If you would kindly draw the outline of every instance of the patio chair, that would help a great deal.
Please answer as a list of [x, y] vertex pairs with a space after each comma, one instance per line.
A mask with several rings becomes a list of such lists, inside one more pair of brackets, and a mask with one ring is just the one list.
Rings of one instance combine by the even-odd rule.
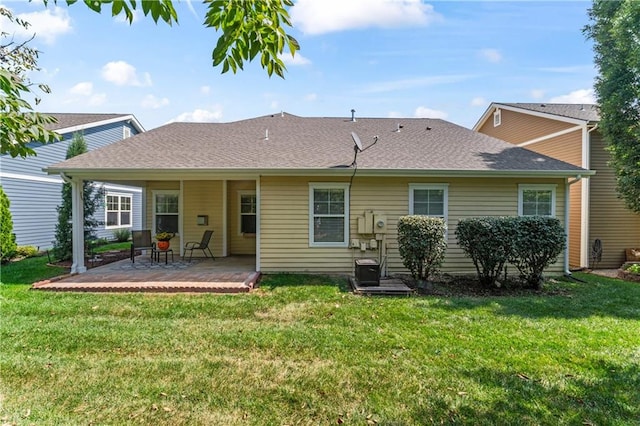
[[155, 248], [155, 244], [156, 243], [152, 242], [151, 231], [149, 230], [132, 230], [131, 258], [131, 262], [135, 263], [135, 254], [137, 250], [152, 250], [152, 253]]
[[200, 242], [186, 242], [184, 248], [183, 261], [186, 256], [186, 252], [189, 251], [190, 253], [189, 262], [191, 262], [193, 254], [193, 250], [202, 250], [206, 259], [207, 257], [208, 259], [207, 252], [208, 251], [214, 261], [215, 259], [209, 247], [210, 241], [212, 237], [214, 230], [206, 230]]

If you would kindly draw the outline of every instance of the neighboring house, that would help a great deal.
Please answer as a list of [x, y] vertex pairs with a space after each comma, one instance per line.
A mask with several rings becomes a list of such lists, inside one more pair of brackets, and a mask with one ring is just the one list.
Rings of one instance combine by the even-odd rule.
[[[198, 241], [206, 229], [214, 229], [213, 251], [216, 256], [247, 254], [255, 256], [257, 271], [340, 273], [352, 272], [355, 257], [379, 258], [385, 273], [406, 272], [398, 252], [397, 225], [400, 215], [425, 214], [444, 218], [448, 226], [448, 248], [443, 268], [447, 272], [475, 272], [473, 265], [457, 245], [455, 231], [459, 219], [476, 216], [509, 216], [536, 211], [565, 220], [565, 190], [567, 179], [592, 173], [579, 167], [526, 150], [442, 120], [406, 118], [305, 118], [282, 113], [229, 123], [172, 123], [89, 153], [49, 167], [48, 173], [74, 176], [76, 192], [83, 179], [134, 183], [144, 188], [146, 199], [145, 229], [177, 232], [171, 244], [178, 251], [186, 241]], [[83, 256], [76, 252], [74, 267], [77, 272], [84, 272]], [[353, 134], [359, 137], [364, 150], [355, 156]], [[552, 269], [558, 273], [565, 269], [561, 258]]]
[[[50, 165], [65, 160], [68, 145], [76, 132], [82, 133], [89, 152], [145, 131], [133, 115], [121, 114], [47, 113], [58, 120], [46, 126], [51, 130], [55, 130], [64, 138], [60, 141], [48, 144], [33, 143], [29, 145], [38, 155], [25, 158], [2, 155], [0, 175], [2, 186], [10, 201], [10, 208], [14, 225], [14, 231], [18, 245], [31, 245], [43, 250], [52, 247], [55, 236], [55, 229], [58, 219], [57, 207], [62, 203], [61, 193], [63, 180], [58, 176], [49, 176], [42, 170]], [[97, 219], [105, 224], [95, 232], [99, 237], [112, 238], [114, 229], [123, 228], [140, 228], [142, 218], [142, 189], [121, 184], [109, 184], [103, 186], [105, 193], [104, 203], [96, 214]]]
[[640, 246], [640, 215], [628, 210], [617, 196], [614, 170], [608, 164], [610, 157], [598, 128], [599, 114], [597, 105], [521, 103], [492, 103], [474, 127], [476, 131], [505, 140], [511, 143], [596, 172], [594, 176], [571, 184], [569, 233], [570, 237], [570, 266], [575, 267], [592, 267], [591, 248], [596, 238], [602, 242], [602, 260], [596, 264], [600, 268], [618, 268], [625, 260], [625, 249]]

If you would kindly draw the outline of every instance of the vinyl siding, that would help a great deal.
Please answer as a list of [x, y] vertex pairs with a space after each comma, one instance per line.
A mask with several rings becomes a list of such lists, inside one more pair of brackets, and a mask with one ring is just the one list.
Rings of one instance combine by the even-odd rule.
[[625, 260], [624, 249], [640, 246], [640, 214], [636, 214], [625, 208], [624, 204], [617, 196], [615, 178], [615, 172], [607, 164], [609, 156], [605, 149], [605, 144], [599, 132], [595, 131], [591, 133], [591, 168], [597, 170], [597, 175], [590, 177], [590, 217], [589, 244], [591, 245], [595, 239], [601, 239], [603, 250], [602, 262], [597, 265], [601, 268], [618, 268]]
[[[557, 184], [556, 214], [562, 221], [564, 209], [564, 180], [498, 179], [449, 179], [359, 178], [355, 177], [351, 190], [350, 225], [351, 238], [361, 238], [357, 233], [357, 217], [363, 215], [365, 210], [371, 210], [387, 216], [388, 231], [386, 237], [388, 270], [390, 274], [406, 272], [398, 252], [397, 239], [397, 223], [400, 216], [407, 215], [409, 211], [409, 183], [448, 183], [448, 251], [442, 271], [452, 273], [473, 273], [475, 269], [456, 244], [455, 230], [457, 222], [462, 218], [477, 216], [512, 216], [517, 214], [518, 184], [535, 183]], [[317, 178], [289, 178], [267, 177], [261, 179], [261, 271], [266, 272], [296, 272], [351, 273], [354, 257], [378, 257], [377, 251], [369, 251], [363, 256], [360, 251], [344, 248], [309, 247], [309, 182], [328, 182]], [[562, 256], [549, 271], [562, 272]], [[348, 182], [345, 180], [336, 180], [333, 182]]]
[[245, 255], [256, 254], [256, 234], [249, 234], [243, 235], [240, 231], [240, 195], [242, 191], [256, 191], [256, 183], [253, 181], [228, 181], [227, 194], [228, 218], [228, 246], [230, 255]]
[[534, 116], [517, 112], [501, 109], [501, 125], [494, 127], [492, 116], [484, 123], [478, 131], [487, 135], [501, 139], [514, 144], [518, 144], [573, 127], [576, 125], [541, 117]]
[[[183, 198], [183, 211], [182, 218], [183, 226], [182, 247], [188, 242], [200, 242], [205, 230], [212, 229], [214, 233], [209, 246], [214, 256], [221, 256], [222, 252], [223, 240], [223, 181], [185, 181], [183, 184], [184, 191]], [[208, 215], [208, 226], [197, 225], [197, 215]], [[193, 257], [203, 257], [203, 253], [200, 249], [193, 252]], [[174, 246], [174, 251], [178, 250]]]
[[[14, 225], [14, 231], [18, 245], [31, 245], [44, 250], [52, 247], [55, 236], [55, 226], [57, 222], [57, 206], [62, 203], [61, 195], [62, 181], [60, 177], [47, 175], [42, 169], [65, 159], [67, 149], [74, 134], [64, 134], [61, 141], [47, 145], [31, 144], [37, 155], [24, 158], [12, 158], [8, 155], [1, 155], [2, 186], [11, 203], [10, 209]], [[85, 130], [83, 134], [89, 150], [92, 150], [122, 139], [124, 123], [118, 122]], [[133, 202], [134, 224], [141, 222], [140, 198], [134, 198]], [[109, 238], [113, 232], [102, 227], [97, 230], [97, 236]], [[96, 215], [97, 220], [104, 221], [104, 211], [100, 210]], [[137, 132], [132, 127], [132, 135]]]

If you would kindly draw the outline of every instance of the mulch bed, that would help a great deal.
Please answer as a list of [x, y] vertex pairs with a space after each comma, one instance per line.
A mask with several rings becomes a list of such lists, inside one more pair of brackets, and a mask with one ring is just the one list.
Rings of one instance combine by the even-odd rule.
[[570, 291], [553, 285], [559, 282], [552, 279], [545, 282], [541, 290], [524, 288], [515, 281], [501, 281], [501, 287], [487, 288], [482, 286], [475, 275], [456, 275], [442, 274], [435, 280], [425, 283], [426, 285], [418, 287], [414, 280], [409, 276], [402, 276], [400, 277], [408, 287], [415, 289], [416, 293], [422, 295], [430, 295], [446, 297], [494, 297], [517, 296], [528, 296], [535, 295], [544, 296], [557, 295], [562, 296], [571, 295]]
[[[89, 269], [94, 267], [101, 266], [122, 260], [130, 258], [130, 249], [126, 249], [122, 250], [117, 250], [100, 253], [98, 253], [92, 258], [87, 257], [85, 260], [85, 266]], [[57, 266], [68, 268], [70, 268], [73, 262], [72, 260], [65, 260], [63, 261], [53, 262], [50, 264]], [[136, 255], [142, 254], [139, 251]]]

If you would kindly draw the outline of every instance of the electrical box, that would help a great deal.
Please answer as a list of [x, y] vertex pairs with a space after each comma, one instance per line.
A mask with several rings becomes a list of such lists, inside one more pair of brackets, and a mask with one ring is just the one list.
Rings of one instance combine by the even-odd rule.
[[369, 243], [370, 248], [373, 250], [377, 249], [378, 248], [378, 244], [376, 239], [371, 239]]
[[372, 211], [365, 211], [364, 215], [365, 219], [365, 222], [366, 234], [370, 234], [373, 233], [373, 222], [374, 216]]
[[360, 247], [360, 243], [359, 239], [352, 239], [351, 242], [351, 248], [358, 248]]
[[386, 233], [387, 231], [387, 219], [386, 215], [376, 214], [373, 219], [373, 233], [379, 234], [380, 233]]
[[360, 234], [367, 234], [371, 232], [367, 230], [365, 222], [365, 217], [363, 216], [361, 216], [357, 218], [358, 232]]
[[380, 266], [377, 260], [373, 259], [368, 259], [365, 258], [361, 259], [355, 259], [355, 272], [357, 281], [360, 286], [380, 286]]

